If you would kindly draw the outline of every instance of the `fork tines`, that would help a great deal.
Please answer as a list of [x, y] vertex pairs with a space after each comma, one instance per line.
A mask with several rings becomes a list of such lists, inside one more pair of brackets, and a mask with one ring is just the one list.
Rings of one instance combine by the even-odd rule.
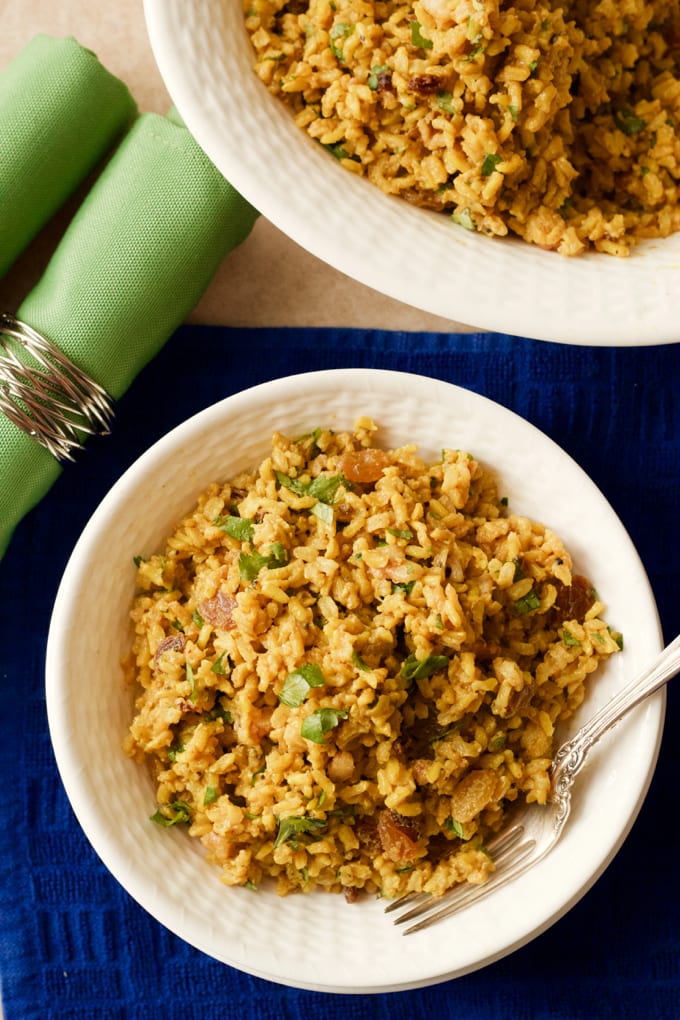
[[514, 877], [517, 867], [534, 848], [536, 842], [532, 839], [521, 842], [525, 828], [518, 823], [503, 831], [487, 846], [498, 871], [482, 885], [466, 883], [461, 885], [437, 899], [426, 893], [409, 892], [385, 907], [385, 914], [406, 908], [405, 912], [394, 919], [394, 924], [398, 926], [421, 917], [421, 920], [407, 928], [402, 934], [410, 934], [423, 929], [455, 913], [479, 899], [485, 897], [490, 890], [504, 885]]

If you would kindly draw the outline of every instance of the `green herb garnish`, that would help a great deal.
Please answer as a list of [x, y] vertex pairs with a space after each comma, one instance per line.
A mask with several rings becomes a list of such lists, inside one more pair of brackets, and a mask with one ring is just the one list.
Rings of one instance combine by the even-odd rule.
[[281, 542], [275, 542], [271, 547], [268, 555], [263, 554], [256, 551], [250, 554], [241, 553], [239, 557], [239, 573], [242, 580], [247, 581], [254, 581], [262, 568], [275, 569], [284, 566], [288, 563], [288, 555]]
[[311, 688], [323, 686], [326, 682], [324, 675], [319, 666], [313, 663], [308, 663], [301, 666], [287, 676], [279, 696], [279, 700], [290, 707], [299, 707], [305, 700]]
[[308, 483], [306, 483], [299, 479], [290, 476], [277, 470], [275, 473], [275, 477], [279, 485], [289, 489], [297, 495], [302, 496], [307, 494]]
[[330, 29], [329, 38], [331, 40], [330, 47], [331, 51], [338, 59], [343, 60], [343, 55], [342, 49], [337, 41], [341, 42], [351, 35], [354, 31], [354, 25], [342, 23], [337, 23]]
[[345, 481], [342, 475], [327, 476], [321, 475], [311, 480], [307, 488], [307, 494], [322, 502], [330, 504], [334, 501], [338, 488]]
[[410, 529], [406, 528], [405, 529], [387, 528], [387, 532], [397, 538], [400, 538], [406, 540], [410, 540], [414, 537], [413, 533]]
[[227, 652], [222, 652], [214, 663], [211, 667], [211, 672], [217, 675], [228, 675], [228, 670], [224, 664], [224, 659]]
[[425, 678], [447, 667], [449, 663], [448, 657], [444, 655], [431, 655], [419, 661], [413, 652], [407, 658], [404, 662], [401, 669], [400, 676], [410, 682]]
[[502, 157], [497, 154], [487, 153], [484, 158], [482, 165], [481, 172], [482, 176], [486, 177], [491, 175], [495, 170], [498, 164], [502, 161]]
[[197, 692], [195, 684], [195, 676], [192, 665], [187, 661], [185, 668], [185, 676], [190, 685], [191, 690], [190, 699], [193, 705], [196, 700]]
[[415, 20], [410, 22], [411, 36], [411, 41], [414, 46], [429, 49], [433, 48], [433, 41], [423, 36], [421, 32], [421, 24]]
[[380, 83], [380, 76], [388, 73], [390, 69], [387, 64], [373, 66], [368, 76], [367, 81], [368, 86], [372, 91], [376, 91], [379, 87]]
[[278, 819], [278, 831], [274, 846], [276, 848], [302, 834], [312, 835], [319, 834], [321, 830], [326, 828], [327, 822], [323, 819], [310, 818], [297, 816], [290, 816]]
[[179, 800], [170, 803], [157, 811], [149, 817], [154, 822], [165, 827], [170, 827], [179, 824], [185, 824], [189, 822], [191, 818], [190, 807], [184, 802]]
[[463, 827], [460, 822], [453, 818], [448, 818], [445, 823], [446, 827], [458, 837], [462, 839], [464, 836], [464, 831]]
[[224, 518], [218, 518], [215, 523], [228, 535], [238, 541], [245, 542], [252, 542], [254, 531], [254, 520], [235, 516], [228, 516]]
[[476, 230], [469, 208], [466, 208], [459, 212], [454, 212], [451, 217], [454, 223], [468, 230], [472, 231]]
[[519, 615], [523, 615], [540, 607], [540, 599], [534, 589], [532, 589], [525, 595], [514, 602], [515, 610]]
[[359, 670], [363, 672], [371, 672], [371, 667], [366, 664], [363, 659], [359, 656], [357, 652], [353, 650], [351, 657], [352, 664]]
[[512, 560], [514, 566], [513, 583], [514, 583], [525, 578], [525, 574], [522, 567], [521, 560], [518, 556]]
[[320, 475], [308, 482], [290, 476], [276, 470], [275, 476], [279, 485], [289, 489], [297, 495], [302, 496], [308, 495], [323, 503], [332, 504], [335, 498], [338, 489], [345, 481], [343, 475]]
[[627, 136], [632, 137], [645, 129], [647, 125], [645, 121], [636, 115], [630, 109], [626, 108], [615, 113], [614, 118], [617, 127]]
[[437, 94], [437, 106], [445, 112], [452, 114], [456, 114], [456, 109], [451, 92], [447, 91], [443, 91]]
[[174, 762], [176, 760], [177, 754], [181, 753], [184, 749], [184, 745], [180, 740], [178, 743], [169, 748], [167, 752], [167, 756], [169, 760]]
[[315, 711], [305, 718], [302, 724], [300, 732], [303, 737], [316, 743], [324, 743], [325, 734], [339, 725], [340, 721], [348, 717], [348, 711], [340, 710], [329, 707], [325, 707]]
[[310, 512], [325, 524], [330, 525], [333, 523], [334, 517], [334, 512], [332, 506], [324, 502], [319, 501], [311, 507]]
[[207, 806], [213, 803], [217, 800], [219, 795], [216, 787], [212, 786], [208, 786], [206, 789], [203, 802], [204, 806]]

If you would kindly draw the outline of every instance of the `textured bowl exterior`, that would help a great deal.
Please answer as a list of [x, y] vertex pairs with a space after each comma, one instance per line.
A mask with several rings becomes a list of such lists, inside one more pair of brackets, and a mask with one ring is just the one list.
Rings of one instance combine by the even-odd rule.
[[546, 340], [589, 345], [643, 345], [680, 341], [677, 300], [680, 289], [680, 235], [641, 244], [627, 260], [592, 253], [572, 260], [513, 239], [491, 239], [455, 226], [448, 217], [416, 208], [399, 199], [385, 195], [364, 179], [344, 171], [333, 157], [296, 127], [286, 109], [269, 93], [252, 70], [252, 53], [244, 27], [240, 0], [144, 0], [149, 36], [158, 66], [176, 106], [196, 139], [223, 174], [261, 213], [298, 244], [337, 269], [380, 292], [431, 313], [483, 329]]
[[573, 820], [556, 850], [522, 879], [461, 916], [405, 940], [387, 919], [379, 899], [348, 906], [342, 897], [314, 893], [280, 898], [266, 888], [256, 892], [222, 886], [217, 868], [205, 862], [200, 845], [183, 832], [151, 824], [155, 796], [147, 773], [126, 758], [120, 747], [132, 714], [131, 697], [119, 665], [130, 640], [128, 613], [134, 587], [134, 555], [150, 555], [207, 484], [258, 463], [268, 449], [273, 430], [301, 434], [317, 426], [351, 427], [358, 416], [369, 413], [380, 426], [380, 444], [397, 445], [416, 440], [424, 457], [437, 459], [443, 446], [468, 449], [495, 470], [513, 511], [541, 519], [565, 539], [579, 570], [596, 580], [612, 624], [625, 633], [626, 651], [606, 664], [583, 709], [590, 713], [661, 647], [658, 617], [644, 569], [620, 521], [587, 476], [559, 447], [523, 419], [485, 398], [446, 383], [404, 373], [353, 369], [312, 373], [266, 383], [225, 400], [195, 416], [154, 445], [120, 479], [95, 512], [73, 552], [58, 593], [49, 634], [46, 677], [50, 731], [61, 776], [75, 812], [92, 845], [112, 874], [149, 913], [186, 941], [219, 960], [260, 977], [305, 988], [339, 992], [373, 992], [421, 986], [464, 974], [511, 952], [546, 928], [583, 895], [615, 854], [639, 811], [656, 763], [665, 703], [662, 694], [639, 708], [593, 751], [587, 773], [577, 786]]

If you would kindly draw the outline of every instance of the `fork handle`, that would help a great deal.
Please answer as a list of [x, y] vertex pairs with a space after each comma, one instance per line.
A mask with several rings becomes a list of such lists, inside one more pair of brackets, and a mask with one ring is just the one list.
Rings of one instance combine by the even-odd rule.
[[659, 656], [608, 702], [578, 730], [574, 737], [564, 743], [555, 756], [553, 768], [553, 790], [558, 792], [570, 786], [582, 766], [589, 751], [599, 739], [631, 710], [662, 687], [680, 671], [680, 634], [666, 646]]

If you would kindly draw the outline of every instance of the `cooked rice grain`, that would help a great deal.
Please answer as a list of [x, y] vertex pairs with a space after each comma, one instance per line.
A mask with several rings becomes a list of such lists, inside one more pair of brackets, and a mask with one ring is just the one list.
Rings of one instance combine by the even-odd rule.
[[550, 0], [416, 0], [412, 2], [357, 0], [244, 0], [245, 24], [255, 52], [255, 70], [266, 86], [290, 108], [298, 125], [333, 153], [347, 170], [364, 175], [383, 191], [447, 214], [460, 225], [496, 237], [510, 233], [565, 255], [578, 255], [589, 248], [623, 257], [639, 239], [665, 237], [679, 229], [678, 184], [680, 173], [680, 80], [677, 67], [680, 44], [680, 12], [676, 0], [568, 0], [559, 4]]
[[555, 730], [583, 700], [589, 674], [620, 646], [602, 618], [603, 607], [586, 579], [573, 575], [569, 554], [549, 528], [508, 512], [491, 473], [464, 451], [445, 450], [439, 463], [425, 464], [412, 445], [388, 452], [373, 446], [375, 424], [362, 418], [351, 434], [318, 429], [296, 441], [276, 433], [270, 454], [255, 472], [209, 487], [159, 552], [140, 562], [132, 617], [136, 633], [126, 672], [139, 693], [125, 750], [153, 771], [160, 824], [188, 823], [227, 884], [258, 886], [269, 875], [280, 893], [320, 888], [354, 898], [361, 890], [393, 896], [417, 889], [440, 895], [458, 881], [482, 882], [494, 868], [484, 846], [515, 801], [546, 803]]

